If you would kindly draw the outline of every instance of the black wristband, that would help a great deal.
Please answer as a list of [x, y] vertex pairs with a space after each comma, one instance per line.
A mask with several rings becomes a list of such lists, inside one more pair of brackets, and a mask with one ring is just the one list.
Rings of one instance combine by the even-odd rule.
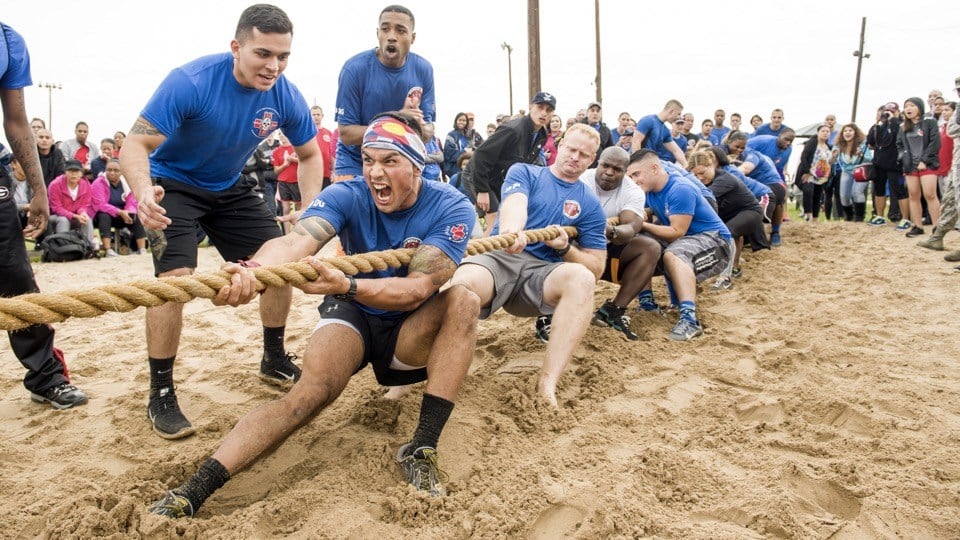
[[569, 240], [567, 244], [563, 249], [555, 250], [559, 256], [563, 257], [564, 256], [570, 251], [571, 247], [571, 242], [570, 244]]
[[355, 298], [357, 290], [357, 283], [356, 279], [352, 276], [346, 276], [349, 281], [349, 287], [347, 292], [343, 294], [337, 294], [333, 297], [341, 301], [348, 302], [352, 302]]

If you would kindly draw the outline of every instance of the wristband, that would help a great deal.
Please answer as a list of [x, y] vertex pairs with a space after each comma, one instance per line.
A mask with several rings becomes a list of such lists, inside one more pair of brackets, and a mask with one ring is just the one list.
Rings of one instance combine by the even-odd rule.
[[352, 276], [346, 276], [349, 281], [349, 287], [347, 292], [342, 294], [337, 294], [333, 297], [341, 301], [348, 302], [352, 302], [355, 298], [357, 290], [357, 283], [356, 279]]
[[571, 243], [568, 241], [567, 245], [563, 248], [558, 250], [555, 250], [559, 256], [563, 257], [564, 256], [570, 251], [571, 247]]

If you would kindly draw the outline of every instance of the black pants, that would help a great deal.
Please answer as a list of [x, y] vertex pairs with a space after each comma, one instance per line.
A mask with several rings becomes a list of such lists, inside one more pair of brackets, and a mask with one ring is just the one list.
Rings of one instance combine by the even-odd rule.
[[815, 182], [807, 182], [800, 185], [803, 195], [803, 210], [805, 214], [811, 213], [814, 218], [819, 217], [820, 210], [822, 202], [824, 190], [824, 185], [813, 183]]
[[[41, 394], [50, 388], [69, 381], [67, 369], [62, 352], [54, 347], [54, 329], [48, 325], [33, 325], [24, 329], [8, 333], [11, 346], [15, 356], [27, 370], [23, 385], [33, 393]], [[4, 173], [0, 172], [0, 186], [6, 187], [7, 198], [0, 201], [0, 281], [0, 297], [11, 297], [26, 293], [39, 292], [27, 254], [17, 209], [12, 194], [12, 183]]]
[[118, 232], [125, 228], [130, 230], [134, 239], [141, 239], [146, 238], [145, 231], [136, 214], [130, 214], [134, 221], [130, 224], [125, 223], [119, 215], [114, 217], [104, 212], [97, 212], [95, 218], [95, 222], [100, 234], [100, 238], [108, 238], [111, 232], [111, 228], [115, 228]]

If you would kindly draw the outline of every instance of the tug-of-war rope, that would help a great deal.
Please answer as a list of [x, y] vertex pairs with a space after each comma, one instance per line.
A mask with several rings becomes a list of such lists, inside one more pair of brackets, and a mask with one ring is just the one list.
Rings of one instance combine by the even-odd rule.
[[[14, 331], [36, 324], [61, 322], [71, 317], [90, 318], [99, 316], [107, 312], [128, 312], [140, 307], [156, 307], [169, 302], [186, 303], [195, 298], [213, 298], [221, 288], [230, 284], [230, 273], [223, 271], [134, 281], [126, 284], [112, 284], [80, 290], [69, 290], [53, 293], [32, 293], [10, 298], [0, 298], [0, 330]], [[321, 259], [324, 263], [349, 275], [401, 267], [409, 264], [416, 248], [406, 248]], [[316, 279], [319, 273], [307, 263], [300, 261], [279, 265], [250, 268], [257, 280], [257, 289], [262, 290], [267, 287], [279, 287], [289, 284], [296, 286]], [[503, 249], [513, 244], [519, 232], [471, 240], [467, 247], [467, 255], [475, 255]], [[529, 244], [550, 240], [560, 236], [555, 226], [541, 229], [523, 231]], [[576, 228], [568, 226], [563, 228], [571, 238], [577, 235]]]

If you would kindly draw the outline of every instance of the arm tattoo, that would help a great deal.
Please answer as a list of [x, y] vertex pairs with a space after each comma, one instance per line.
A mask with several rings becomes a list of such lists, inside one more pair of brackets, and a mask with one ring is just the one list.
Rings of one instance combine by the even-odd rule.
[[417, 250], [412, 258], [408, 268], [408, 273], [412, 274], [416, 272], [427, 274], [431, 277], [433, 285], [439, 288], [451, 278], [457, 266], [445, 253], [436, 246], [426, 245], [421, 245]]
[[162, 135], [152, 124], [141, 116], [137, 118], [136, 122], [131, 129], [129, 135], [133, 135], [137, 134], [142, 135], [155, 136]]
[[331, 224], [322, 218], [318, 217], [310, 217], [299, 221], [294, 228], [294, 232], [300, 235], [311, 237], [319, 243], [321, 247], [338, 233]]

